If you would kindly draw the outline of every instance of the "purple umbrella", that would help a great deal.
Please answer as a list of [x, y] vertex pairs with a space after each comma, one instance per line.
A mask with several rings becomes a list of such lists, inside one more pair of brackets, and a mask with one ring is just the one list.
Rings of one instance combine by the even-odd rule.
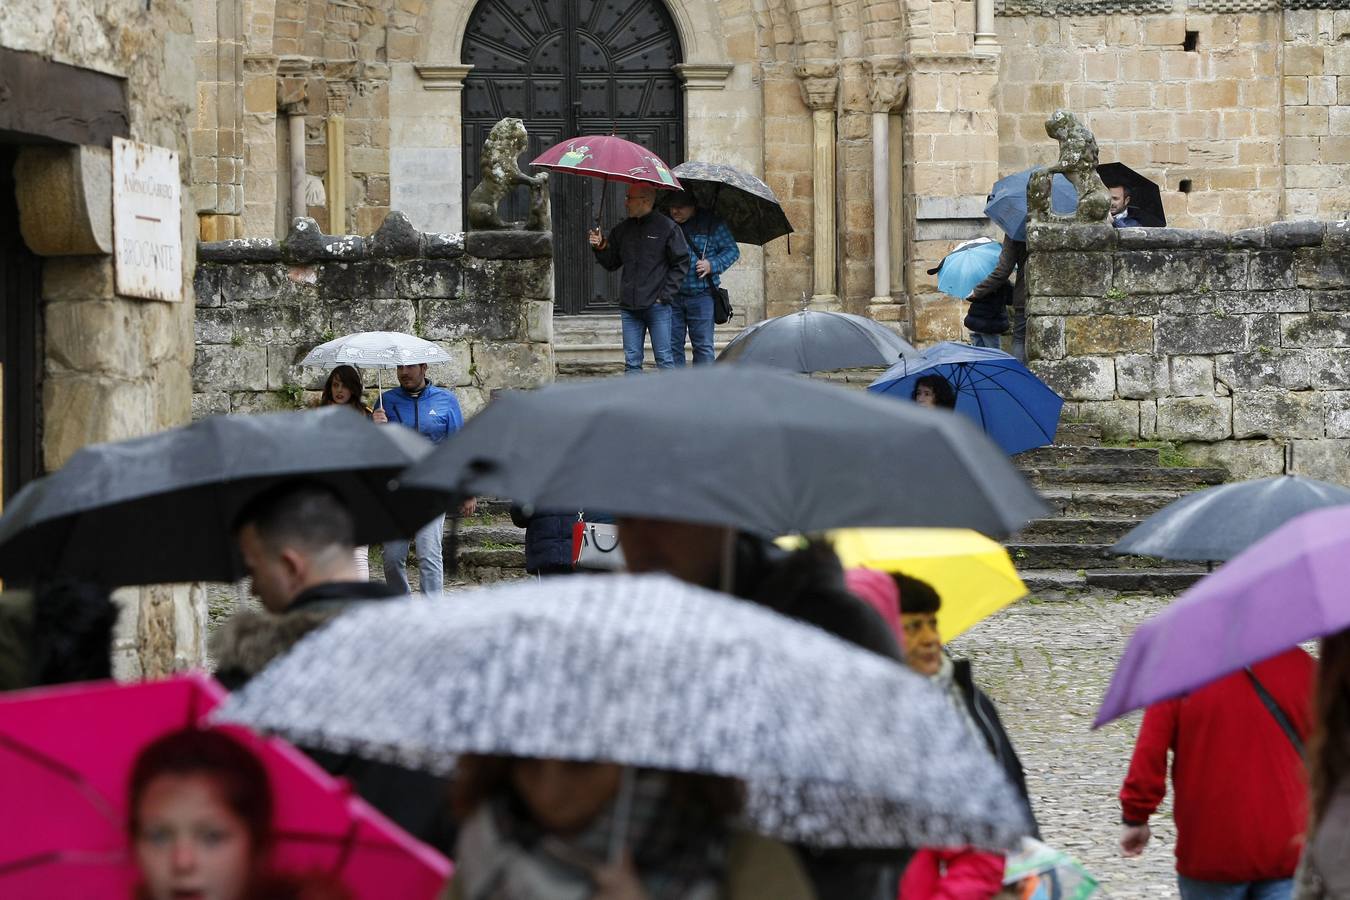
[[1197, 583], [1168, 608], [1136, 629], [1114, 674], [1093, 727], [1099, 727], [1128, 712], [1185, 693], [1314, 638], [1333, 634], [1350, 626], [1350, 505], [1311, 511], [1285, 524]]

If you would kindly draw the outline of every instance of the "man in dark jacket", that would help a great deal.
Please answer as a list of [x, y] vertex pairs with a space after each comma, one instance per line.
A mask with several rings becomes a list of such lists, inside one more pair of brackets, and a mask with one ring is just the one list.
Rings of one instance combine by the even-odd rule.
[[[1025, 362], [1026, 299], [1027, 291], [1026, 279], [1027, 243], [1005, 236], [995, 269], [971, 291], [967, 298], [972, 304], [972, 311], [995, 300], [1000, 303], [1006, 302], [1006, 289], [1012, 285], [1011, 301], [1014, 309], [1012, 355]], [[977, 346], [998, 346], [998, 340], [991, 342], [976, 342]], [[1014, 271], [1017, 278], [1013, 282]]]
[[[350, 609], [407, 595], [382, 583], [360, 580], [354, 567], [354, 519], [341, 498], [321, 483], [298, 480], [281, 484], [251, 501], [235, 520], [235, 537], [256, 594], [267, 612], [238, 612], [218, 629], [209, 642], [217, 679], [230, 690], [238, 689], [307, 634]], [[453, 846], [445, 782], [424, 773], [344, 755], [306, 750], [329, 773], [347, 778], [362, 797], [413, 835], [446, 850]]]
[[689, 269], [689, 250], [680, 227], [667, 216], [654, 211], [655, 188], [645, 185], [629, 185], [626, 196], [627, 218], [613, 228], [606, 239], [597, 228], [590, 231], [589, 240], [598, 262], [610, 272], [622, 268], [619, 304], [621, 317], [626, 374], [641, 372], [643, 365], [643, 345], [646, 333], [650, 333], [654, 359], [659, 370], [674, 366], [670, 343], [671, 305]]

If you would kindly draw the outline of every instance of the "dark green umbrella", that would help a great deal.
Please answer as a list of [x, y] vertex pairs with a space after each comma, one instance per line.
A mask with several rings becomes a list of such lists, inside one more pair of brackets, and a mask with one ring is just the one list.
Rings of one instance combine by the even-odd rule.
[[409, 428], [377, 425], [347, 407], [257, 415], [214, 416], [193, 424], [136, 439], [88, 446], [76, 452], [63, 468], [24, 487], [0, 516], [0, 578], [22, 580], [61, 574], [80, 577], [109, 587], [183, 581], [235, 581], [245, 574], [230, 530], [236, 515], [252, 498], [282, 481], [299, 478], [316, 480], [334, 488], [354, 514], [358, 545], [406, 537], [449, 506], [449, 492], [434, 490], [391, 492], [389, 481], [405, 467], [428, 454], [432, 445]]
[[693, 196], [698, 207], [710, 210], [724, 221], [738, 243], [761, 245], [779, 237], [791, 234], [793, 230], [774, 192], [759, 178], [732, 166], [695, 161], [687, 161], [674, 168], [673, 172], [679, 179], [684, 190]]

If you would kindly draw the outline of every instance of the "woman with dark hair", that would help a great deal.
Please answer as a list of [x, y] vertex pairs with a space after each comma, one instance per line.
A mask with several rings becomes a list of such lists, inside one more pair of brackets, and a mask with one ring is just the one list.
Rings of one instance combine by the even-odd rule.
[[912, 399], [921, 406], [954, 409], [956, 405], [956, 393], [950, 382], [941, 375], [930, 374], [917, 378], [912, 394]]
[[808, 900], [813, 896], [795, 855], [781, 844], [740, 831], [734, 824], [743, 804], [743, 788], [735, 779], [622, 767], [606, 763], [468, 755], [459, 760], [451, 804], [461, 824], [454, 877], [447, 891], [446, 900], [744, 900], [771, 896], [777, 900]]
[[[326, 382], [320, 401], [319, 406], [342, 405], [348, 406], [369, 418], [373, 411], [363, 403], [363, 383], [359, 372], [351, 365], [338, 365], [330, 374]], [[369, 581], [369, 546], [359, 546], [354, 548], [354, 558], [360, 580]]]
[[1307, 748], [1309, 822], [1306, 845], [1295, 879], [1293, 894], [1294, 900], [1321, 900], [1325, 898], [1350, 898], [1350, 802], [1350, 630], [1345, 630], [1321, 640], [1313, 703], [1314, 724]]
[[252, 752], [222, 731], [189, 729], [170, 733], [145, 747], [134, 762], [128, 788], [128, 831], [140, 879], [134, 896], [139, 900], [350, 900], [350, 892], [323, 875], [292, 876], [271, 874], [268, 869], [273, 840], [273, 800], [266, 769]]

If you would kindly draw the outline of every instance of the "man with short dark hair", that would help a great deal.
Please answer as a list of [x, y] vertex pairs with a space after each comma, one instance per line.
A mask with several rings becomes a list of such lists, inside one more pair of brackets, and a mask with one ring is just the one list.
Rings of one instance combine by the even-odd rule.
[[1130, 208], [1132, 197], [1128, 186], [1123, 183], [1107, 186], [1110, 198], [1110, 211], [1113, 226], [1118, 228], [1129, 227], [1139, 227], [1143, 224], [1132, 215]]

